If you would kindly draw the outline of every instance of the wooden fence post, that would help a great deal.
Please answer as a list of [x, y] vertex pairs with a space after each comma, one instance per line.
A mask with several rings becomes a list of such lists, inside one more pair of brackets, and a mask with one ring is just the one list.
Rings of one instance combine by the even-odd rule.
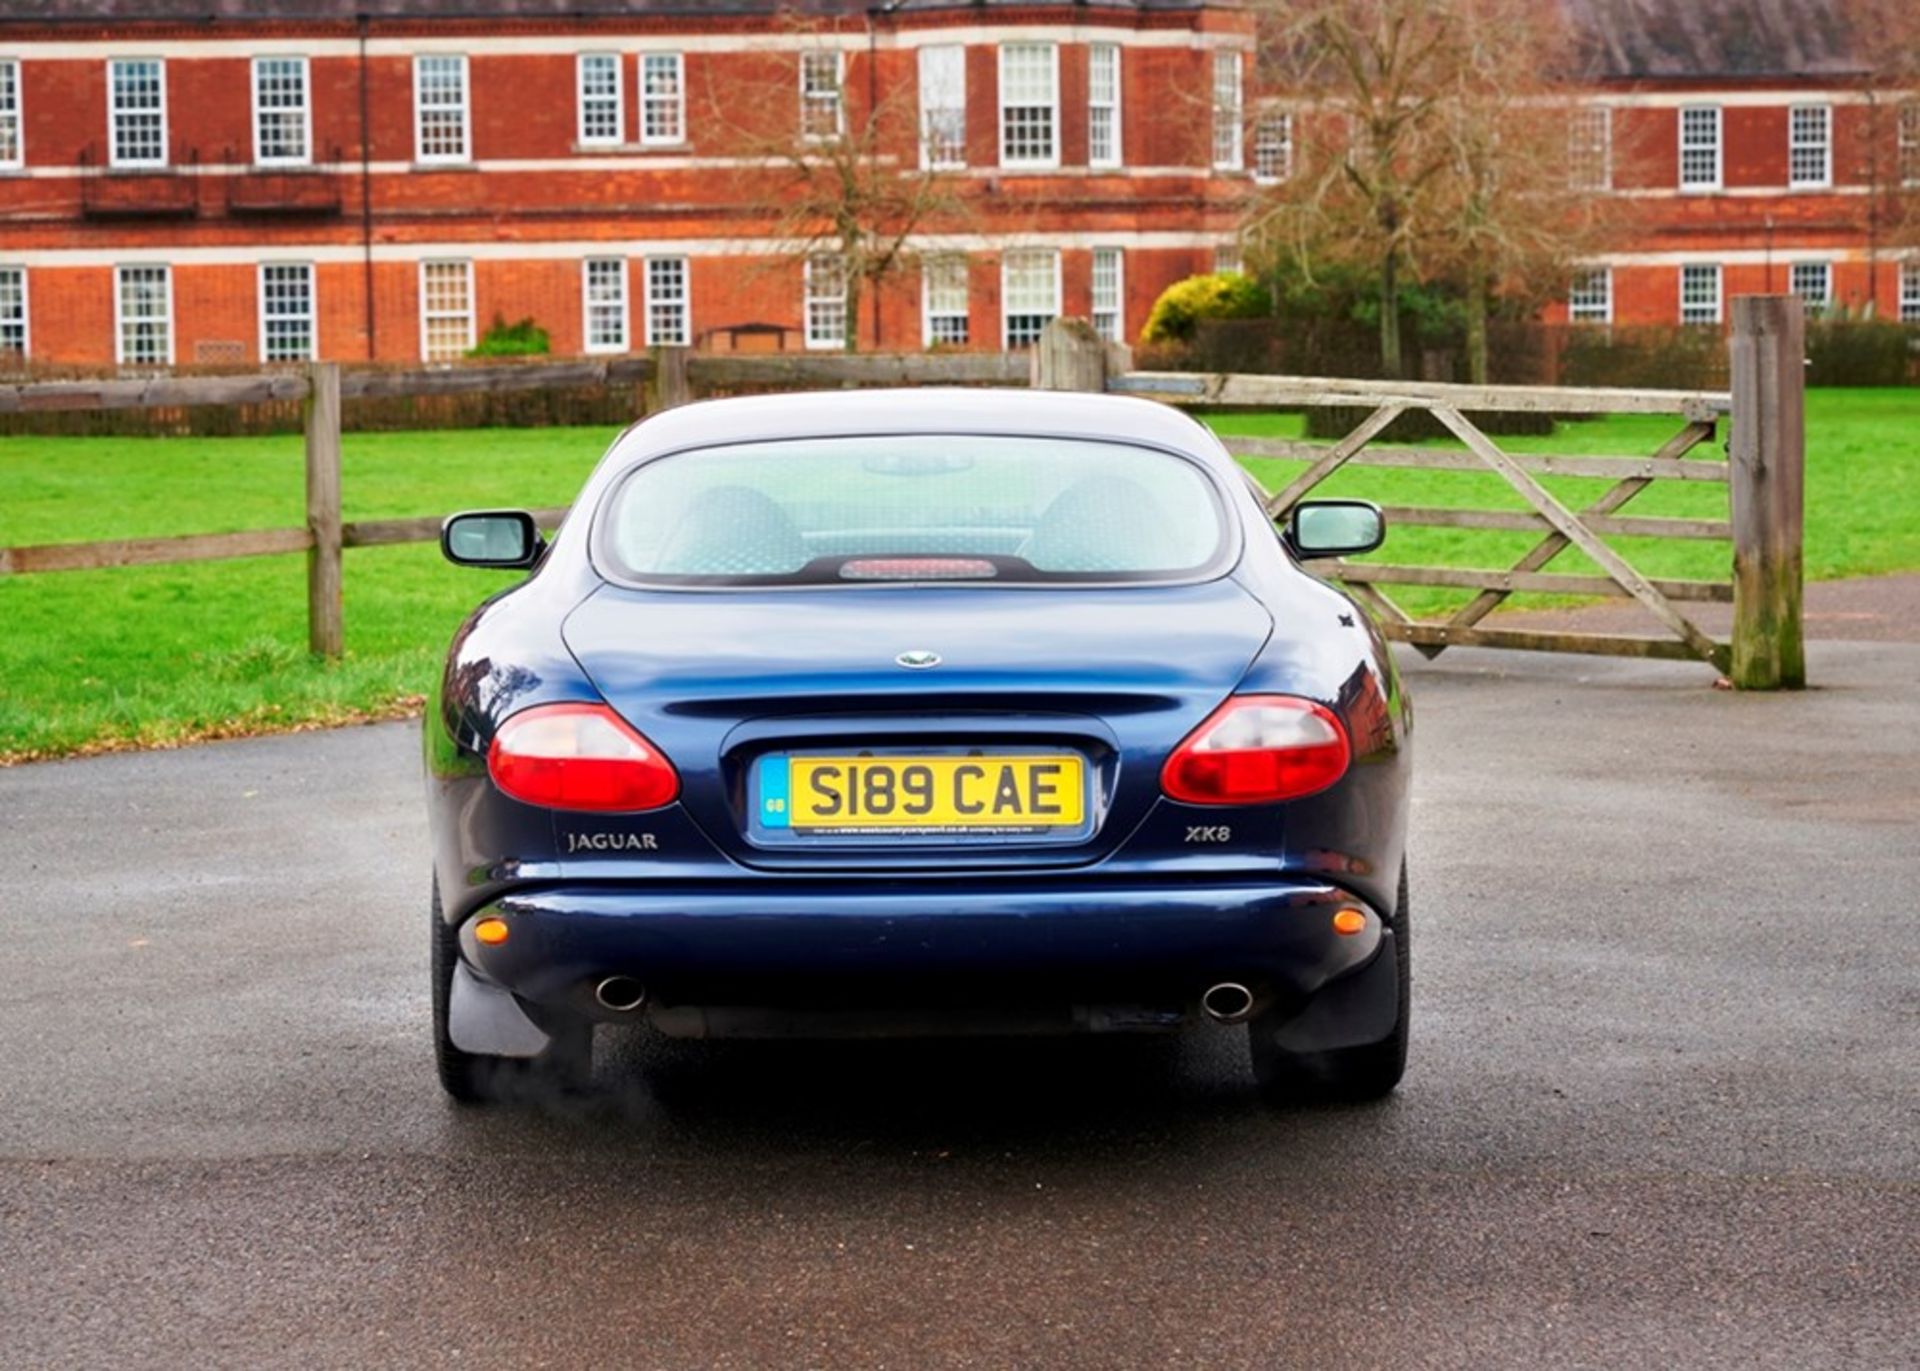
[[1045, 326], [1033, 350], [1031, 382], [1034, 389], [1105, 392], [1108, 361], [1107, 345], [1086, 320], [1056, 317]]
[[1804, 456], [1804, 310], [1797, 295], [1738, 296], [1732, 301], [1730, 442], [1731, 514], [1734, 549], [1734, 615], [1731, 681], [1743, 689], [1797, 689], [1805, 686], [1802, 616]]
[[310, 652], [326, 659], [338, 659], [343, 651], [341, 454], [341, 379], [338, 364], [320, 362], [309, 369], [310, 390], [305, 405], [305, 456], [307, 528], [312, 540], [308, 553], [308, 604]]
[[653, 349], [654, 367], [647, 409], [649, 414], [688, 403], [692, 398], [688, 369], [688, 348], [681, 346], [660, 346]]

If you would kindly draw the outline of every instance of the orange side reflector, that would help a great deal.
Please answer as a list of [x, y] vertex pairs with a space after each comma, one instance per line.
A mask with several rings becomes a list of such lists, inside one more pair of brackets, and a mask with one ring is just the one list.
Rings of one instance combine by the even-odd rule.
[[1344, 936], [1356, 935], [1364, 931], [1367, 926], [1366, 914], [1359, 910], [1345, 907], [1334, 914], [1332, 922], [1333, 929], [1338, 934]]
[[474, 935], [477, 941], [484, 945], [496, 945], [504, 943], [509, 937], [510, 927], [504, 919], [494, 916], [488, 916], [478, 921], [474, 926]]

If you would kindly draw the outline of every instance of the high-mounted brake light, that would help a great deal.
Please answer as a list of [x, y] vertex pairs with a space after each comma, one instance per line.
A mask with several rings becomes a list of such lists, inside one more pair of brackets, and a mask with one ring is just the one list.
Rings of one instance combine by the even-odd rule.
[[573, 811], [624, 812], [653, 809], [671, 803], [679, 793], [678, 773], [664, 754], [604, 704], [567, 703], [533, 707], [508, 718], [498, 729], [488, 751], [488, 766], [494, 782], [508, 795], [527, 804]]
[[996, 565], [988, 559], [938, 556], [874, 557], [850, 559], [841, 565], [839, 572], [841, 579], [863, 581], [909, 581], [987, 579], [997, 576]]
[[1221, 805], [1263, 804], [1299, 798], [1330, 787], [1345, 774], [1351, 757], [1347, 732], [1337, 717], [1316, 702], [1296, 697], [1275, 695], [1232, 696], [1187, 736], [1165, 763], [1160, 781], [1167, 797], [1192, 804]]

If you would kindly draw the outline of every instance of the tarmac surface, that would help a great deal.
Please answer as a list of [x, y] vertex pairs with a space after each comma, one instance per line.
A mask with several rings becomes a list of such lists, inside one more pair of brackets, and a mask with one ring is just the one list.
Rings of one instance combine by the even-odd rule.
[[0, 770], [6, 973], [0, 987], [0, 1367], [951, 1367], [1914, 1367], [1920, 1352], [1920, 643], [1816, 642], [1810, 692], [1775, 697], [1717, 692], [1701, 666], [1453, 651], [1432, 664], [1406, 659], [1419, 710], [1414, 869], [1416, 1013], [1409, 1080], [1379, 1106], [1270, 1111], [1255, 1101], [1239, 1032], [1215, 1028], [1184, 1040], [665, 1046], [603, 1032], [597, 1096], [544, 1109], [463, 1111], [437, 1094], [428, 1048], [424, 835], [415, 728], [402, 724]]

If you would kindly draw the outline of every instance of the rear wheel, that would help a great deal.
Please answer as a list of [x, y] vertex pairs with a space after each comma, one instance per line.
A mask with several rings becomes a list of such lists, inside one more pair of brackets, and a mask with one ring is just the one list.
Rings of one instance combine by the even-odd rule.
[[579, 1018], [543, 1020], [541, 1026], [553, 1039], [547, 1049], [534, 1058], [514, 1058], [464, 1052], [452, 1042], [449, 1031], [449, 1012], [454, 971], [459, 959], [457, 930], [444, 919], [436, 878], [431, 899], [431, 939], [432, 1023], [436, 1071], [443, 1089], [455, 1100], [468, 1104], [519, 1098], [530, 1098], [583, 1088], [591, 1075], [592, 1024]]
[[1387, 924], [1393, 933], [1396, 1009], [1392, 1031], [1375, 1041], [1324, 1051], [1292, 1051], [1281, 1042], [1282, 1031], [1297, 1018], [1297, 1012], [1279, 1016], [1271, 1011], [1256, 1017], [1249, 1025], [1249, 1043], [1253, 1069], [1262, 1094], [1272, 1103], [1293, 1103], [1320, 1100], [1360, 1101], [1380, 1098], [1390, 1093], [1403, 1077], [1408, 1054], [1410, 1007], [1410, 964], [1409, 881], [1404, 864], [1397, 894], [1397, 907]]

